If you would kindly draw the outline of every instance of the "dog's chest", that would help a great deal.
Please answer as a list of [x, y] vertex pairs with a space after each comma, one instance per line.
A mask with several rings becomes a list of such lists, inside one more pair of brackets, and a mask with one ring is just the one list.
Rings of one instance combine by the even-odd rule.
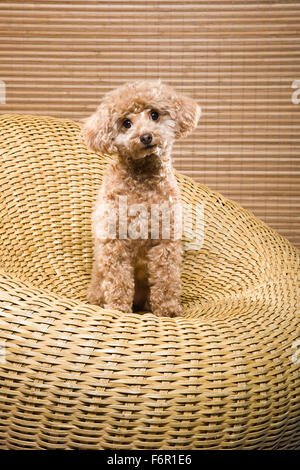
[[111, 178], [105, 181], [101, 189], [93, 219], [94, 233], [107, 233], [107, 226], [115, 234], [116, 238], [136, 240], [156, 240], [173, 238], [175, 231], [174, 226], [181, 210], [180, 197], [175, 178], [159, 178], [151, 180], [138, 181], [127, 178]]
[[172, 205], [177, 199], [177, 195], [171, 186], [167, 184], [162, 184], [157, 187], [151, 188], [146, 185], [142, 185], [128, 188], [124, 195], [127, 199], [129, 205], [138, 204], [145, 204], [148, 208], [152, 205], [159, 204], [159, 205], [163, 204]]

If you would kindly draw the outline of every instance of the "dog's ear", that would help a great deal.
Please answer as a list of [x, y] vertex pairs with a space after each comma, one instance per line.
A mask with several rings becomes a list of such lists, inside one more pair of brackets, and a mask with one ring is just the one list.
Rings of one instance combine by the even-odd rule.
[[196, 101], [191, 98], [180, 95], [177, 95], [176, 98], [176, 138], [184, 137], [197, 127], [201, 114], [201, 108]]
[[112, 131], [110, 123], [110, 113], [108, 107], [103, 103], [101, 103], [95, 112], [91, 116], [84, 120], [84, 123], [81, 132], [81, 134], [85, 142], [89, 149], [95, 152], [104, 153], [110, 154], [115, 152], [116, 150], [112, 143]]

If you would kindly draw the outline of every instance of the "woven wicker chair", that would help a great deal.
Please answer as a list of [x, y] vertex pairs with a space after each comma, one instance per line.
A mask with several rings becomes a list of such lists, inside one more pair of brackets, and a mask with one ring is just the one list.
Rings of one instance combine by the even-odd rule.
[[176, 319], [159, 318], [150, 313], [126, 314], [89, 305], [84, 301], [92, 264], [92, 245], [90, 225], [91, 209], [109, 158], [90, 153], [79, 139], [79, 125], [71, 121], [40, 117], [3, 115], [0, 120], [1, 169], [0, 178], [1, 195], [0, 346], [0, 447], [11, 449], [176, 449], [294, 449], [300, 446], [299, 376], [297, 372], [297, 289], [300, 256], [289, 242], [237, 204], [182, 175], [177, 175], [184, 201], [191, 204], [204, 203], [205, 237], [201, 250], [186, 250], [182, 275], [184, 316]]

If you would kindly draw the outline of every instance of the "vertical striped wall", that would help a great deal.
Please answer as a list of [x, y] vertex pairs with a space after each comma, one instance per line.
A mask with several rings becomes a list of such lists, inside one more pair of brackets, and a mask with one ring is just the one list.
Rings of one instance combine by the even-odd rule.
[[79, 119], [89, 114], [96, 106], [104, 92], [126, 81], [141, 78], [160, 78], [197, 99], [203, 108], [203, 117], [196, 133], [176, 145], [174, 153], [175, 166], [179, 170], [242, 204], [300, 247], [299, 225], [300, 207], [299, 171], [300, 129], [300, 97], [300, 52], [300, 3], [293, 1], [162, 0], [158, 1], [137, 0], [129, 1], [114, 0], [106, 1], [81, 0], [63, 1], [0, 1], [0, 79], [6, 84], [6, 104], [0, 99], [0, 112], [42, 114]]

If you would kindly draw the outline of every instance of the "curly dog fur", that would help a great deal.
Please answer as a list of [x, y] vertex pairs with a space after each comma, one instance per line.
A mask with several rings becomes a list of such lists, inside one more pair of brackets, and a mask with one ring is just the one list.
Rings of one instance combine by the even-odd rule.
[[[185, 136], [197, 126], [200, 115], [200, 108], [194, 100], [177, 93], [174, 89], [158, 80], [128, 83], [106, 94], [96, 111], [85, 121], [82, 132], [85, 142], [91, 150], [115, 156], [104, 177], [92, 215], [92, 227], [94, 242], [94, 260], [91, 281], [88, 292], [88, 302], [107, 308], [125, 312], [149, 310], [160, 316], [176, 316], [181, 314], [180, 296], [181, 292], [181, 274], [180, 269], [182, 252], [180, 239], [175, 237], [175, 216], [172, 211], [173, 206], [180, 207], [180, 194], [172, 168], [171, 151], [175, 139]], [[160, 213], [155, 215], [160, 234], [154, 236], [149, 223], [147, 227], [147, 235], [139, 236], [133, 229], [133, 236], [121, 235], [121, 223], [129, 227], [135, 218], [133, 213], [125, 212], [125, 219], [120, 217], [120, 202], [122, 197], [126, 197], [127, 208], [145, 206], [148, 212], [155, 204], [171, 210], [170, 222], [172, 233], [167, 237], [163, 236]], [[103, 231], [109, 217], [112, 213], [116, 215], [114, 220], [115, 236], [108, 236], [111, 231]], [[139, 222], [144, 223], [140, 216]]]

